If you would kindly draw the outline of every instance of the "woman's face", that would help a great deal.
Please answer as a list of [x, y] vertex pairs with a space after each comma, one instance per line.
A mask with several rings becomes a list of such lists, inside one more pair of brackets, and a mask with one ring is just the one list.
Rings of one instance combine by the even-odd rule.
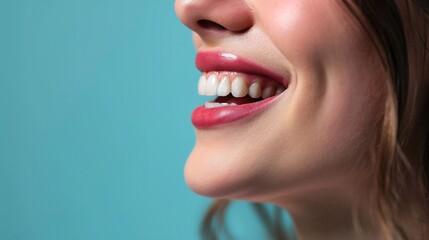
[[[194, 31], [194, 41], [198, 52], [197, 65], [203, 76], [199, 86], [202, 94], [211, 95], [226, 95], [230, 89], [233, 96], [218, 98], [217, 102], [237, 103], [237, 106], [205, 107], [197, 108], [193, 114], [193, 122], [196, 127], [196, 144], [188, 159], [185, 169], [185, 177], [188, 184], [197, 193], [213, 197], [268, 201], [297, 192], [324, 187], [346, 186], [353, 169], [360, 161], [367, 161], [369, 147], [373, 145], [377, 122], [384, 103], [386, 76], [379, 58], [365, 31], [341, 1], [285, 0], [176, 0], [176, 12], [181, 21]], [[191, 80], [197, 88], [198, 79]], [[265, 93], [266, 99], [257, 98]], [[282, 92], [275, 96], [275, 89]], [[254, 97], [240, 97], [246, 94]]]

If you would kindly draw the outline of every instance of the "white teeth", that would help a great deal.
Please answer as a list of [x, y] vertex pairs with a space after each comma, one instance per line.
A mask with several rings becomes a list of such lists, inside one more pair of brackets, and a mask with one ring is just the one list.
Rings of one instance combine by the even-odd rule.
[[216, 90], [218, 86], [219, 81], [216, 75], [213, 74], [209, 76], [204, 87], [204, 94], [207, 96], [212, 96], [216, 95]]
[[227, 96], [231, 91], [231, 86], [229, 80], [225, 75], [220, 81], [220, 82], [217, 88], [217, 95], [220, 96]]
[[[252, 98], [256, 99], [261, 97], [264, 99], [280, 94], [287, 89], [283, 86], [276, 87], [272, 85], [267, 86], [263, 87], [261, 81], [255, 79], [252, 84], [248, 86], [244, 78], [240, 76], [236, 76], [231, 83], [230, 78], [231, 75], [225, 75], [219, 80], [219, 73], [210, 73], [212, 74], [203, 73], [198, 82], [198, 91], [199, 95], [208, 96], [227, 96], [231, 93], [233, 97], [239, 98], [244, 97], [248, 95]], [[219, 105], [210, 105], [210, 107], [217, 106]]]
[[204, 106], [206, 107], [204, 108], [214, 108], [228, 106], [235, 106], [238, 104], [234, 103], [229, 103], [231, 104], [226, 103], [210, 102], [206, 102]]
[[205, 108], [213, 108], [222, 106], [222, 105], [221, 103], [213, 102], [206, 102], [205, 104]]
[[248, 91], [248, 87], [246, 83], [243, 78], [239, 77], [237, 77], [232, 81], [231, 92], [234, 97], [243, 97], [247, 95]]
[[262, 92], [262, 98], [265, 99], [274, 95], [275, 91], [274, 87], [273, 86], [269, 86], [265, 88]]
[[198, 94], [200, 95], [204, 95], [204, 91], [206, 82], [206, 78], [205, 75], [202, 75], [199, 80], [198, 85]]
[[255, 82], [251, 84], [249, 88], [249, 93], [248, 93], [250, 97], [255, 98], [260, 98], [261, 96], [261, 84], [259, 82]]

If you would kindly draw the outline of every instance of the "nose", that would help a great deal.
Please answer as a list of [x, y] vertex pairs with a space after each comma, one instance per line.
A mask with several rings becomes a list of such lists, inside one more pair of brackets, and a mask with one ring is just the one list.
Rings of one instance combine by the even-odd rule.
[[181, 21], [189, 28], [198, 34], [202, 39], [206, 39], [221, 35], [228, 35], [232, 33], [242, 33], [250, 29], [253, 24], [253, 15], [251, 6], [244, 0], [176, 0], [175, 5], [176, 14]]

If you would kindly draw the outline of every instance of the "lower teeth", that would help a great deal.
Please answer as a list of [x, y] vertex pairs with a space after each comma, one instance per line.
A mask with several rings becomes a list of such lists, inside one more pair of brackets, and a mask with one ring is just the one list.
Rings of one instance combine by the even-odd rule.
[[231, 106], [235, 106], [238, 104], [234, 103], [226, 103], [210, 102], [206, 102], [204, 106], [206, 107], [204, 108], [213, 108], [220, 107]]

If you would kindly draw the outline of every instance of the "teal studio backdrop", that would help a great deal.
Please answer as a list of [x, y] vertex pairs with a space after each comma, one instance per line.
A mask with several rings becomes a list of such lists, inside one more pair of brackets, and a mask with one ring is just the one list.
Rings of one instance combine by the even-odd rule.
[[[188, 189], [183, 179], [183, 166], [194, 142], [194, 131], [189, 119], [192, 109], [206, 100], [197, 96], [198, 71], [194, 67], [195, 52], [191, 40], [191, 33], [177, 19], [174, 12], [174, 1], [121, 0], [0, 0], [0, 240], [58, 240], [67, 239], [86, 240], [109, 239], [175, 239], [186, 240], [199, 239], [199, 225], [204, 211], [211, 201], [194, 193]], [[228, 220], [238, 239], [263, 239], [266, 234], [251, 209], [239, 202]]]

